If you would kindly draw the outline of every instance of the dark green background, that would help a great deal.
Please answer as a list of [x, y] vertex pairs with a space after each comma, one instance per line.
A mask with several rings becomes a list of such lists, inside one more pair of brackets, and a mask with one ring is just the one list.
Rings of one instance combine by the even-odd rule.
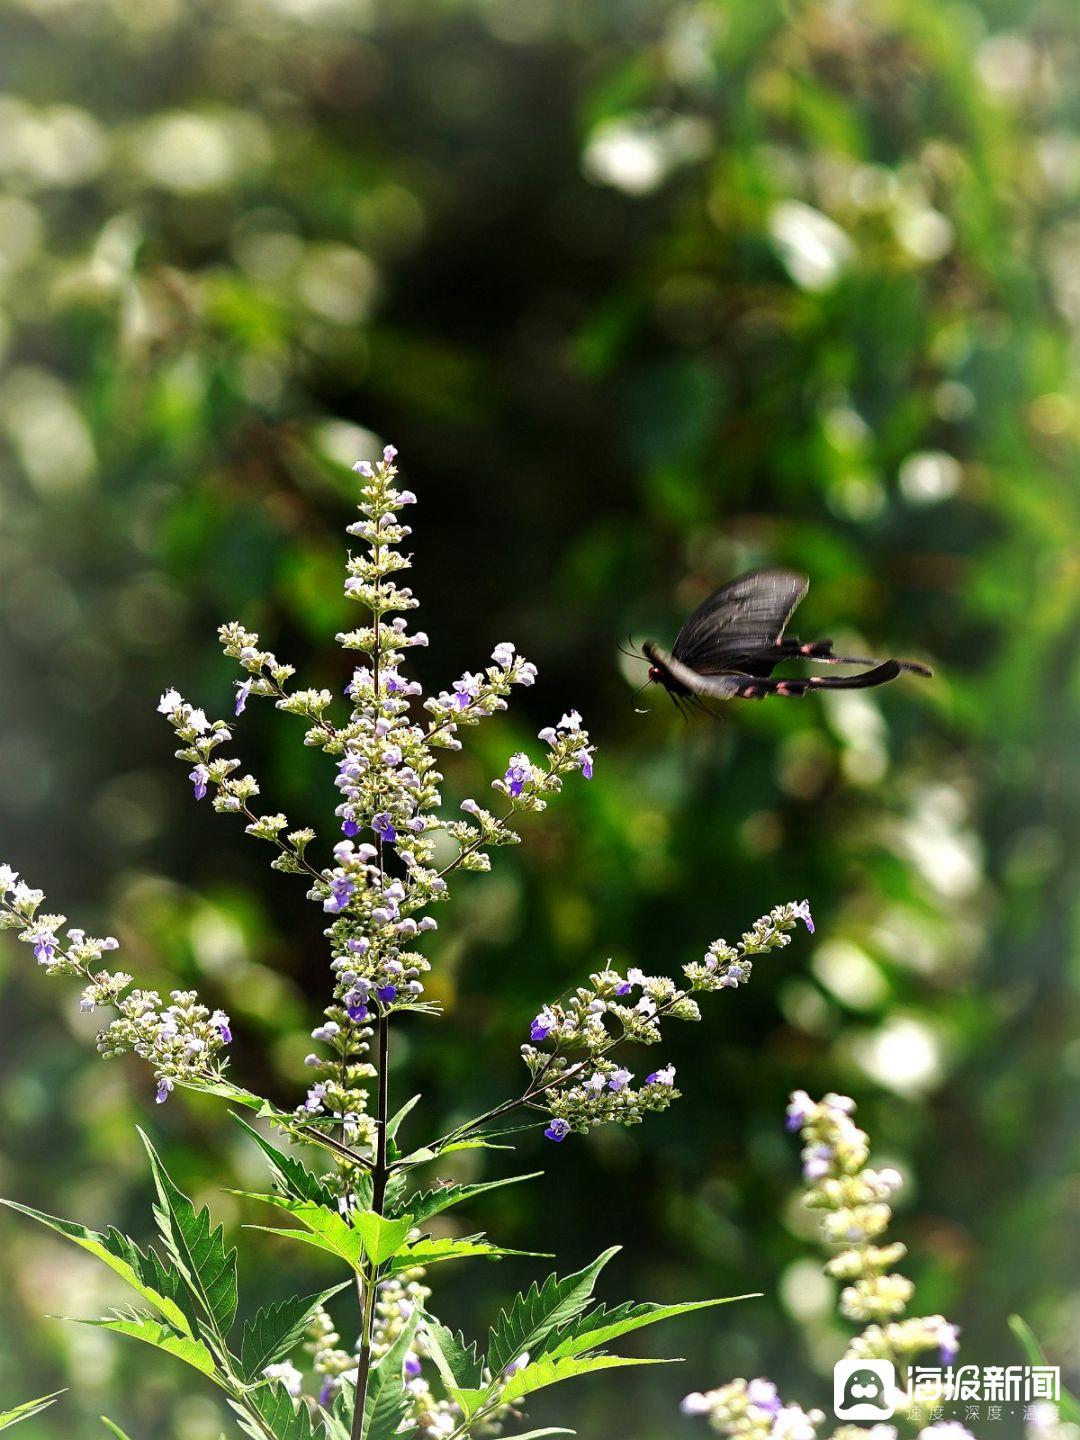
[[[767, 1372], [791, 1399], [821, 1403], [842, 1337], [797, 1205], [797, 1153], [781, 1126], [790, 1088], [849, 1090], [883, 1157], [910, 1175], [895, 1233], [909, 1243], [919, 1308], [962, 1324], [966, 1360], [1017, 1362], [1004, 1319], [1019, 1309], [1076, 1382], [1080, 1365], [1076, 855], [1078, 628], [1076, 327], [1080, 312], [1075, 9], [1063, 0], [663, 3], [374, 0], [14, 0], [4, 11], [0, 273], [7, 315], [0, 395], [0, 853], [84, 927], [118, 933], [141, 980], [191, 983], [234, 1015], [236, 1077], [293, 1104], [328, 977], [319, 916], [235, 824], [195, 805], [154, 704], [167, 685], [221, 713], [233, 678], [213, 642], [219, 620], [242, 618], [312, 683], [339, 688], [349, 668], [332, 635], [355, 616], [338, 598], [360, 428], [397, 443], [417, 507], [414, 579], [432, 642], [417, 671], [437, 689], [510, 638], [540, 665], [540, 682], [448, 764], [447, 797], [479, 792], [510, 752], [575, 704], [600, 745], [594, 782], [577, 784], [486, 877], [466, 877], [429, 950], [449, 1022], [403, 1025], [395, 1092], [422, 1090], [432, 1128], [498, 1100], [521, 1081], [515, 1052], [538, 1005], [605, 959], [670, 970], [781, 900], [810, 897], [819, 926], [665, 1046], [687, 1095], [669, 1116], [557, 1149], [526, 1136], [516, 1164], [548, 1173], [470, 1216], [509, 1245], [555, 1249], [567, 1269], [621, 1241], [603, 1296], [669, 1299], [762, 1290], [766, 1297], [657, 1335], [687, 1366], [592, 1380], [537, 1400], [532, 1416], [600, 1440], [692, 1434], [674, 1408], [684, 1391]], [[144, 1122], [200, 1196], [253, 1177], [253, 1160], [217, 1106], [178, 1098], [156, 1111], [145, 1070], [98, 1060], [75, 994], [12, 942], [0, 950], [0, 1193], [85, 1221], [148, 1231], [148, 1184], [133, 1126]], [[660, 695], [635, 714], [620, 636], [670, 638], [686, 609], [738, 569], [774, 561], [803, 566], [814, 580], [799, 629], [933, 662], [938, 675], [839, 703], [773, 702], [684, 726]], [[141, 1440], [215, 1440], [225, 1420], [187, 1375], [118, 1339], [41, 1318], [44, 1312], [95, 1315], [116, 1297], [92, 1264], [11, 1218], [0, 1220], [0, 1406], [66, 1383], [73, 1392], [27, 1436], [97, 1437], [103, 1409]], [[237, 742], [274, 808], [328, 832], [334, 795], [328, 763], [302, 748], [300, 722], [252, 704]], [[544, 1263], [520, 1261], [437, 1274], [441, 1309], [474, 1330]], [[289, 1246], [246, 1234], [242, 1271], [249, 1306], [323, 1280]]]

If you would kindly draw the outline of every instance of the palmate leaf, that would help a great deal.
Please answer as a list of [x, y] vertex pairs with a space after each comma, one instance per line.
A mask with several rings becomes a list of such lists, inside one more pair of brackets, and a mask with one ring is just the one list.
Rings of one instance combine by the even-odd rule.
[[313, 1313], [349, 1283], [345, 1281], [334, 1287], [306, 1297], [290, 1297], [278, 1304], [260, 1309], [253, 1318], [245, 1322], [240, 1352], [241, 1372], [247, 1384], [259, 1379], [264, 1368], [292, 1350], [303, 1335]]
[[336, 1204], [333, 1192], [299, 1160], [276, 1147], [258, 1131], [237, 1114], [231, 1117], [260, 1148], [269, 1161], [277, 1184], [284, 1194], [289, 1198], [332, 1207]]
[[216, 1333], [223, 1337], [231, 1327], [237, 1310], [237, 1265], [235, 1249], [226, 1250], [221, 1226], [212, 1229], [209, 1211], [205, 1208], [197, 1211], [192, 1201], [176, 1187], [145, 1133], [140, 1128], [139, 1133], [149, 1157], [159, 1202], [154, 1208], [155, 1218], [170, 1255]]
[[254, 1440], [267, 1440], [267, 1431], [277, 1440], [317, 1440], [313, 1429], [310, 1412], [306, 1404], [294, 1400], [280, 1382], [275, 1381], [247, 1392], [244, 1404], [256, 1412], [262, 1421], [261, 1427], [244, 1406], [233, 1400], [229, 1401], [230, 1407], [238, 1416], [241, 1429]]
[[102, 1235], [74, 1222], [65, 1221], [12, 1201], [0, 1200], [0, 1204], [27, 1216], [71, 1241], [100, 1260], [158, 1310], [166, 1321], [182, 1333], [191, 1334], [195, 1331], [188, 1314], [174, 1296], [178, 1289], [176, 1278], [167, 1272], [155, 1253], [141, 1251], [134, 1241], [114, 1230]]
[[0, 1430], [4, 1430], [36, 1415], [53, 1404], [65, 1391], [61, 1390], [48, 1395], [27, 1401], [9, 1410], [0, 1413]]
[[540, 1389], [599, 1370], [635, 1366], [675, 1363], [669, 1360], [638, 1358], [604, 1355], [582, 1357], [546, 1358], [529, 1364], [514, 1373], [504, 1387], [498, 1391], [500, 1401], [512, 1403]]
[[387, 1275], [392, 1276], [415, 1265], [428, 1266], [450, 1260], [465, 1258], [484, 1258], [496, 1260], [506, 1256], [527, 1256], [539, 1259], [538, 1253], [500, 1247], [474, 1236], [461, 1238], [427, 1238], [402, 1246], [388, 1266]]
[[448, 1184], [415, 1194], [401, 1203], [402, 1209], [407, 1208], [413, 1219], [413, 1223], [417, 1224], [437, 1214], [486, 1192], [540, 1177], [544, 1172], [533, 1172], [529, 1174], [509, 1177], [489, 1182], [472, 1184]]
[[587, 1267], [563, 1279], [552, 1273], [540, 1288], [535, 1281], [526, 1294], [517, 1296], [508, 1311], [503, 1311], [490, 1333], [487, 1363], [493, 1376], [499, 1376], [511, 1362], [527, 1351], [532, 1352], [554, 1331], [581, 1313], [590, 1300], [599, 1272], [620, 1248], [614, 1247], [603, 1253]]
[[214, 1356], [202, 1341], [181, 1333], [151, 1317], [134, 1315], [96, 1320], [79, 1320], [78, 1323], [105, 1329], [140, 1340], [186, 1363], [211, 1379], [217, 1379], [217, 1369]]
[[740, 1300], [760, 1298], [754, 1294], [686, 1303], [660, 1304], [628, 1302], [610, 1311], [602, 1305], [570, 1322], [533, 1347], [533, 1358], [547, 1357], [552, 1358], [572, 1357], [606, 1345], [620, 1336], [670, 1318]]

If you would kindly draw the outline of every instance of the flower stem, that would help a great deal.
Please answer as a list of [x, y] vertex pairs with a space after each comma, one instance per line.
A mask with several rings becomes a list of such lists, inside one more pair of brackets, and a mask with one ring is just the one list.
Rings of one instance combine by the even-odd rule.
[[[376, 1156], [372, 1180], [373, 1185], [372, 1210], [382, 1215], [389, 1173], [387, 1159], [388, 1144], [387, 1129], [389, 1102], [389, 1018], [384, 1012], [378, 1019], [378, 1128]], [[377, 1281], [376, 1267], [371, 1265], [362, 1285], [358, 1280], [358, 1292], [362, 1292], [362, 1320], [357, 1372], [355, 1405], [350, 1440], [359, 1440], [362, 1434], [365, 1404], [371, 1365], [371, 1344]]]

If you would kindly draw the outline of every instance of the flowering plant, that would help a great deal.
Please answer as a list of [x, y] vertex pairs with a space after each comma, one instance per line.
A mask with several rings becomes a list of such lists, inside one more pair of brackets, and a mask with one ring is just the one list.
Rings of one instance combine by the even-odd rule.
[[[165, 998], [106, 966], [118, 940], [93, 937], [43, 909], [45, 897], [6, 866], [0, 868], [0, 925], [15, 932], [47, 973], [80, 979], [84, 1010], [113, 1012], [97, 1039], [103, 1056], [135, 1054], [151, 1065], [159, 1104], [179, 1087], [217, 1095], [265, 1124], [240, 1123], [270, 1164], [275, 1188], [253, 1197], [280, 1213], [281, 1224], [261, 1228], [332, 1254], [347, 1277], [329, 1291], [284, 1299], [249, 1318], [237, 1339], [237, 1252], [175, 1183], [146, 1135], [162, 1250], [145, 1249], [114, 1229], [104, 1234], [5, 1202], [89, 1251], [132, 1286], [146, 1308], [92, 1322], [170, 1353], [224, 1393], [244, 1433], [258, 1440], [376, 1440], [493, 1435], [519, 1417], [520, 1403], [537, 1390], [592, 1371], [653, 1361], [607, 1353], [614, 1339], [660, 1320], [721, 1303], [589, 1305], [597, 1278], [613, 1249], [570, 1277], [552, 1276], [510, 1301], [492, 1327], [485, 1352], [442, 1324], [432, 1312], [426, 1270], [439, 1262], [515, 1254], [479, 1235], [432, 1234], [430, 1220], [488, 1190], [534, 1176], [463, 1185], [438, 1176], [439, 1163], [454, 1152], [490, 1146], [491, 1124], [515, 1109], [533, 1113], [551, 1142], [605, 1123], [634, 1124], [678, 1099], [674, 1065], [654, 1064], [639, 1082], [620, 1047], [659, 1045], [665, 1020], [699, 1020], [698, 996], [747, 983], [755, 956], [786, 946], [798, 920], [814, 928], [806, 901], [776, 907], [732, 945], [717, 939], [676, 978], [604, 966], [570, 996], [541, 1005], [521, 1052], [528, 1076], [521, 1093], [424, 1144], [406, 1146], [400, 1137], [415, 1102], [390, 1110], [390, 1032], [416, 1012], [438, 1013], [424, 987], [430, 961], [419, 948], [458, 871], [488, 871], [492, 849], [519, 842], [518, 820], [545, 810], [569, 778], [593, 776], [594, 747], [576, 711], [540, 731], [541, 754], [514, 753], [493, 783], [494, 806], [468, 798], [453, 817], [441, 808], [439, 753], [461, 748], [460, 733], [503, 710], [514, 687], [534, 685], [537, 669], [506, 642], [495, 645], [488, 664], [417, 705], [422, 686], [405, 671], [409, 651], [428, 642], [404, 618], [418, 603], [400, 578], [411, 562], [400, 547], [412, 532], [400, 517], [417, 499], [397, 484], [396, 452], [389, 446], [378, 463], [360, 462], [360, 519], [348, 528], [361, 547], [348, 561], [345, 594], [363, 608], [362, 624], [336, 638], [359, 658], [346, 688], [348, 714], [338, 715], [331, 691], [295, 688], [293, 670], [236, 621], [219, 630], [224, 653], [239, 665], [234, 718], [213, 720], [171, 689], [157, 707], [174, 733], [195, 799], [242, 820], [247, 833], [272, 848], [271, 868], [300, 878], [326, 922], [330, 996], [307, 1059], [312, 1083], [296, 1109], [284, 1111], [234, 1081], [228, 1067], [231, 1019], [186, 989]], [[304, 721], [306, 744], [323, 750], [335, 765], [340, 839], [319, 859], [315, 832], [254, 808], [261, 787], [230, 751], [235, 720], [257, 698]], [[327, 1305], [348, 1286], [358, 1309], [356, 1347], [342, 1348]]]
[[[866, 1327], [850, 1341], [845, 1358], [891, 1361], [901, 1382], [913, 1357], [935, 1349], [943, 1366], [951, 1365], [958, 1352], [958, 1329], [941, 1315], [901, 1318], [915, 1292], [912, 1282], [892, 1269], [907, 1253], [901, 1242], [882, 1243], [892, 1216], [890, 1199], [903, 1182], [893, 1167], [871, 1168], [868, 1136], [854, 1121], [855, 1104], [849, 1097], [831, 1093], [815, 1103], [804, 1090], [793, 1093], [787, 1112], [788, 1130], [801, 1133], [805, 1206], [819, 1212], [822, 1237], [834, 1252], [824, 1267], [830, 1277], [845, 1282], [838, 1301], [841, 1315]], [[687, 1394], [682, 1403], [683, 1414], [706, 1417], [713, 1431], [743, 1440], [815, 1440], [826, 1419], [822, 1411], [784, 1403], [769, 1379], [738, 1379], [709, 1392]], [[941, 1420], [919, 1429], [911, 1394], [902, 1382], [886, 1400], [921, 1440], [974, 1440], [969, 1431], [957, 1421]], [[850, 1423], [836, 1428], [829, 1440], [856, 1440], [868, 1432]], [[872, 1440], [898, 1440], [898, 1428], [877, 1423], [868, 1431]]]

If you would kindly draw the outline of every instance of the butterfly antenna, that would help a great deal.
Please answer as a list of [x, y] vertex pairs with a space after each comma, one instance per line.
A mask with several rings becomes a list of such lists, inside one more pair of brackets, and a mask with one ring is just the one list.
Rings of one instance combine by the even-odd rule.
[[627, 644], [625, 647], [620, 643], [616, 648], [625, 656], [638, 660], [644, 660], [645, 656], [640, 652], [633, 648], [632, 640], [632, 636], [628, 635], [627, 640]]

